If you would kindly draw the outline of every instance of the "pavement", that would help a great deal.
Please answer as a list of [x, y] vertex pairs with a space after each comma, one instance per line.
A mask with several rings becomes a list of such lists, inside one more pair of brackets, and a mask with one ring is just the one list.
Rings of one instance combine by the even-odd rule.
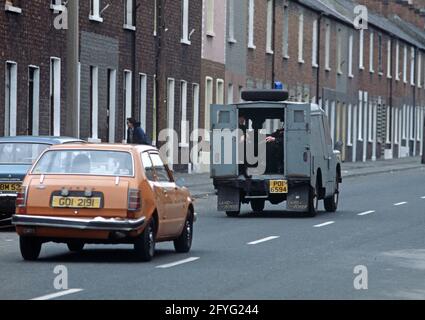
[[[260, 300], [267, 299], [425, 299], [425, 167], [402, 171], [390, 171], [384, 174], [353, 176], [342, 183], [339, 207], [336, 213], [326, 213], [321, 202], [319, 214], [314, 219], [286, 211], [283, 203], [275, 206], [268, 204], [264, 213], [253, 213], [248, 205], [243, 205], [241, 216], [229, 219], [223, 212], [217, 212], [215, 195], [195, 200], [195, 206], [200, 218], [195, 224], [193, 248], [189, 253], [176, 254], [170, 242], [158, 244], [156, 255], [150, 263], [139, 263], [133, 259], [132, 245], [88, 245], [82, 253], [70, 253], [64, 244], [44, 244], [40, 258], [37, 262], [22, 261], [19, 251], [19, 240], [15, 232], [0, 232], [0, 299], [98, 299], [115, 300], [126, 299], [193, 300], [216, 299], [224, 301], [246, 299]], [[67, 289], [57, 290], [54, 286], [60, 276], [67, 275]]]
[[[356, 163], [348, 162], [342, 164], [342, 171], [343, 179], [361, 176], [368, 176], [376, 174], [391, 173], [401, 171], [411, 170], [419, 168], [425, 168], [425, 165], [421, 164], [421, 157], [410, 157], [408, 158], [404, 158], [388, 160], [382, 160], [362, 162], [354, 162]], [[189, 188], [193, 197], [198, 198], [214, 195], [215, 193], [212, 180], [209, 173], [192, 174], [182, 173], [175, 173], [176, 178], [182, 178], [184, 181], [184, 185]]]

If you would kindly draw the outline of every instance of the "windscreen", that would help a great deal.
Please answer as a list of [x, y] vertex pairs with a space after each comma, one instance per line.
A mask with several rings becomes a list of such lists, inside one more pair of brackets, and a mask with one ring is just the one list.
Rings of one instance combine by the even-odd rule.
[[50, 146], [45, 144], [27, 143], [0, 143], [0, 164], [20, 164], [31, 165], [38, 157], [43, 151]]
[[34, 174], [66, 174], [79, 175], [77, 174], [88, 175], [129, 176], [133, 176], [134, 173], [133, 162], [131, 154], [127, 152], [116, 151], [84, 150], [52, 150], [45, 153], [36, 164], [32, 172]]

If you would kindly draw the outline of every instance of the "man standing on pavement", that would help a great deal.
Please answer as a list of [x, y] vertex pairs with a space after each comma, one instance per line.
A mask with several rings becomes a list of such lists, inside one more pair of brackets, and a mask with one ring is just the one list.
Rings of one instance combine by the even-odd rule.
[[130, 144], [136, 144], [151, 145], [151, 144], [144, 131], [140, 126], [140, 122], [135, 122], [137, 121], [133, 118], [128, 118], [127, 121], [127, 127], [128, 125], [127, 134], [127, 143]]

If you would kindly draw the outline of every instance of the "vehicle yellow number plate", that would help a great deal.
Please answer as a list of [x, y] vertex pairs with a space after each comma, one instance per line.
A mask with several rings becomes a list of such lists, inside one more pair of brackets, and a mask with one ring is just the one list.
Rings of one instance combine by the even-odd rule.
[[272, 194], [281, 194], [288, 193], [288, 184], [286, 180], [270, 180], [269, 191]]
[[101, 207], [101, 198], [97, 197], [90, 198], [80, 197], [69, 197], [53, 196], [52, 201], [52, 207], [57, 208], [84, 208], [97, 209]]
[[19, 183], [0, 183], [0, 192], [19, 192], [20, 188], [21, 188], [21, 184]]

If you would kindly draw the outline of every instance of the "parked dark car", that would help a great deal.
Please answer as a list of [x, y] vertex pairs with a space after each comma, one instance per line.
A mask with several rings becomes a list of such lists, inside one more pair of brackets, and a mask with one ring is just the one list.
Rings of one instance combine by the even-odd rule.
[[9, 225], [11, 221], [11, 217], [15, 210], [15, 205], [16, 197], [22, 182], [27, 172], [31, 167], [33, 163], [43, 151], [53, 145], [59, 144], [84, 142], [85, 141], [70, 137], [30, 136], [17, 136], [15, 137], [1, 137], [0, 140], [0, 225]]

